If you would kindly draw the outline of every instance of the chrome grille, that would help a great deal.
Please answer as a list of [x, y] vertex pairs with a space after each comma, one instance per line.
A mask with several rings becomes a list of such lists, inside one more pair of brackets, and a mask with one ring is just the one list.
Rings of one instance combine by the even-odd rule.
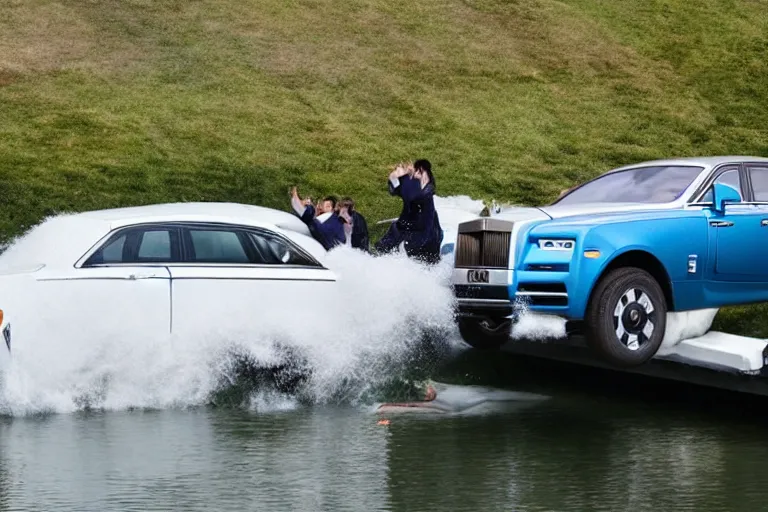
[[499, 231], [480, 231], [458, 233], [455, 255], [455, 267], [508, 268], [511, 233]]

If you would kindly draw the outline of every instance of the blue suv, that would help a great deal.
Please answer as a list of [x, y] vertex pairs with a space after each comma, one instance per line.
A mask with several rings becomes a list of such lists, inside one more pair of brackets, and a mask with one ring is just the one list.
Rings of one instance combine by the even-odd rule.
[[509, 340], [511, 326], [522, 309], [564, 318], [570, 327], [584, 332], [589, 347], [604, 360], [621, 368], [642, 365], [655, 355], [664, 338], [667, 312], [704, 309], [768, 301], [768, 157], [725, 156], [649, 161], [614, 169], [565, 193], [551, 205], [539, 207], [511, 207], [459, 224], [455, 247], [452, 285], [458, 304], [458, 326], [464, 341], [477, 348], [499, 348]]

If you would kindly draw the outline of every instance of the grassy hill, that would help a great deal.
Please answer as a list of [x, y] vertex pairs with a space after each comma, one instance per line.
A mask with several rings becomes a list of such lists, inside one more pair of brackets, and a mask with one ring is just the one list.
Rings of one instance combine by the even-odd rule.
[[[234, 200], [287, 209], [287, 188], [298, 183], [301, 193], [353, 195], [370, 221], [395, 216], [399, 203], [386, 195], [385, 175], [396, 161], [425, 157], [434, 162], [439, 195], [467, 194], [478, 198], [530, 204], [552, 200], [560, 190], [614, 166], [657, 157], [730, 153], [768, 155], [768, 0], [654, 0], [639, 2], [609, 0], [389, 0], [58, 0], [6, 0], [0, 4], [0, 236], [8, 238], [54, 212], [178, 200]], [[754, 309], [737, 309], [739, 328], [759, 328]]]

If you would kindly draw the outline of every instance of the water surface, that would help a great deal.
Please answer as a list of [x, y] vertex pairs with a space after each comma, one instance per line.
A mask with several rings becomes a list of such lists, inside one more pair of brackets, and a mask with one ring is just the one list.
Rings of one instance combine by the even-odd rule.
[[4, 510], [235, 510], [476, 511], [655, 510], [742, 511], [760, 509], [768, 498], [764, 470], [768, 454], [764, 416], [750, 414], [765, 402], [758, 401], [723, 412], [703, 394], [670, 398], [671, 384], [642, 381], [628, 384], [589, 373], [563, 375], [544, 366], [518, 365], [497, 358], [480, 373], [476, 362], [461, 362], [443, 372], [446, 379], [463, 372], [465, 385], [488, 384], [547, 395], [550, 399], [526, 404], [502, 403], [473, 415], [387, 415], [389, 425], [379, 425], [380, 418], [367, 407], [315, 406], [270, 412], [202, 407], [153, 411], [87, 412], [7, 419], [0, 422], [0, 508]]

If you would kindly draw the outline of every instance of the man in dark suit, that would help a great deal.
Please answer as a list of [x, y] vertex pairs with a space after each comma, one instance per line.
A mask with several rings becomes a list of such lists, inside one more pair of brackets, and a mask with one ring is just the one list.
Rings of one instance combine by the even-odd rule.
[[328, 251], [337, 246], [345, 243], [344, 221], [336, 210], [337, 203], [335, 197], [331, 196], [324, 198], [318, 205], [317, 210], [308, 199], [302, 200], [299, 196], [295, 185], [291, 191], [291, 205], [295, 213], [308, 227], [313, 237]]

